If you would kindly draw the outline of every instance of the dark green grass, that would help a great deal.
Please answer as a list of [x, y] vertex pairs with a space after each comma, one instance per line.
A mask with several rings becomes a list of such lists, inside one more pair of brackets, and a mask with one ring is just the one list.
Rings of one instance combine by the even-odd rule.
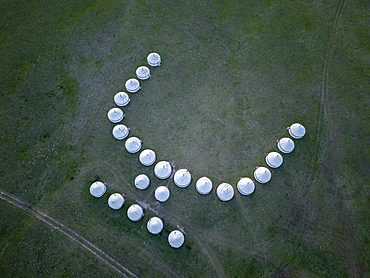
[[[331, 120], [323, 124], [322, 134], [316, 134], [324, 59], [337, 3], [299, 1], [295, 3], [268, 1], [167, 1], [114, 1], [12, 2], [1, 2], [0, 62], [1, 76], [0, 129], [0, 183], [2, 188], [40, 208], [96, 245], [140, 277], [184, 276], [275, 277], [346, 277], [365, 276], [369, 270], [368, 195], [369, 154], [367, 149], [369, 100], [369, 57], [367, 4], [350, 2], [344, 6], [339, 22], [336, 41], [329, 69], [329, 97], [332, 113]], [[68, 276], [105, 277], [115, 275], [110, 269], [62, 235], [1, 201], [0, 273], [6, 276]], [[191, 185], [184, 189], [177, 188], [172, 181], [160, 181], [154, 177], [153, 167], [141, 167], [137, 155], [127, 154], [124, 143], [114, 139], [111, 133], [113, 126], [105, 114], [114, 105], [113, 95], [124, 88], [125, 80], [134, 77], [137, 66], [146, 64], [146, 55], [153, 51], [161, 53], [162, 67], [152, 69], [152, 76], [138, 93], [130, 95], [132, 102], [122, 110], [127, 114], [122, 122], [131, 128], [131, 135], [143, 139], [143, 148], [151, 148], [157, 152], [157, 160], [170, 160], [176, 169], [188, 168], [194, 177]], [[295, 152], [284, 156], [283, 166], [273, 171], [272, 181], [265, 185], [256, 184], [256, 192], [246, 198], [237, 192], [233, 200], [224, 204], [217, 199], [215, 189], [220, 182], [228, 182], [235, 187], [240, 176], [252, 177], [254, 167], [264, 165], [264, 154], [277, 149], [275, 140], [288, 135], [285, 127], [298, 121], [306, 126], [307, 135], [296, 143]], [[130, 222], [125, 214], [129, 205], [138, 201], [149, 205], [142, 220], [137, 223]], [[166, 243], [170, 230], [178, 228], [185, 231], [185, 245], [176, 251]], [[160, 236], [151, 236], [146, 229], [146, 221], [155, 214], [163, 218], [165, 229]], [[195, 180], [205, 175], [214, 181], [214, 190], [206, 197], [195, 192]], [[122, 192], [127, 200], [124, 208], [116, 212], [107, 207], [107, 198], [114, 192]], [[89, 187], [96, 178], [106, 183], [109, 189], [101, 199], [95, 199], [89, 193]], [[171, 189], [171, 198], [162, 205], [154, 201], [153, 190], [164, 183]], [[151, 186], [144, 192], [135, 189], [133, 180], [141, 172], [151, 178]], [[332, 161], [328, 136], [332, 126], [336, 132], [337, 161]], [[41, 270], [37, 263], [47, 265]]]

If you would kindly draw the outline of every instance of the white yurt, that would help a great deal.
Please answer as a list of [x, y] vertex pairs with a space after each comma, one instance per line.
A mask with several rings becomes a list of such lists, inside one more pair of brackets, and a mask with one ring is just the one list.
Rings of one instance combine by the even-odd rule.
[[172, 167], [170, 163], [166, 161], [161, 161], [157, 163], [154, 168], [154, 172], [157, 178], [158, 177], [160, 179], [166, 179], [171, 175], [172, 171]]
[[287, 137], [281, 138], [283, 139], [278, 140], [277, 145], [279, 150], [284, 153], [289, 153], [293, 151], [295, 147], [294, 141], [291, 139]]
[[276, 152], [270, 152], [266, 157], [266, 161], [267, 165], [273, 168], [278, 168], [283, 162], [283, 158], [280, 153]]
[[116, 210], [120, 209], [123, 206], [124, 202], [124, 197], [120, 194], [118, 193], [114, 193], [109, 197], [108, 202], [109, 207]]
[[150, 233], [154, 234], [158, 234], [162, 231], [163, 227], [163, 221], [158, 217], [151, 217], [147, 223], [147, 228]]
[[91, 195], [98, 198], [100, 197], [106, 192], [106, 188], [105, 184], [99, 181], [95, 181], [90, 187], [90, 191]]
[[159, 186], [155, 191], [155, 198], [160, 202], [164, 202], [169, 199], [170, 193], [169, 189], [165, 186]]
[[257, 181], [257, 182], [262, 183], [267, 183], [271, 178], [271, 173], [269, 169], [265, 167], [257, 167], [254, 172], [254, 176]]
[[172, 248], [178, 248], [182, 246], [184, 242], [184, 236], [182, 232], [178, 230], [174, 230], [169, 234], [168, 239], [168, 241]]
[[136, 73], [137, 77], [142, 80], [144, 80], [148, 79], [151, 75], [150, 76], [150, 71], [148, 67], [144, 66], [141, 66], [137, 68]]
[[196, 185], [196, 190], [201, 194], [205, 195], [209, 193], [212, 189], [212, 181], [207, 177], [201, 177], [201, 178], [197, 180]]
[[140, 162], [145, 166], [150, 166], [155, 163], [156, 157], [155, 152], [153, 150], [149, 149], [145, 149], [140, 153], [139, 158]]
[[133, 204], [128, 208], [127, 213], [128, 218], [133, 221], [139, 221], [142, 217], [144, 215], [143, 212], [143, 208], [136, 204]]
[[228, 201], [232, 199], [234, 195], [234, 190], [232, 186], [230, 184], [226, 183], [221, 183], [217, 188], [216, 193], [219, 199], [223, 201]]
[[245, 177], [243, 177], [238, 181], [237, 186], [238, 191], [243, 195], [249, 195], [254, 192], [255, 188], [255, 185], [252, 179]]
[[155, 53], [150, 53], [147, 57], [147, 61], [150, 66], [160, 66], [161, 64], [161, 58], [159, 54]]
[[136, 137], [131, 137], [126, 140], [125, 145], [126, 150], [130, 153], [134, 153], [138, 152], [141, 148], [142, 143], [140, 139]]
[[114, 97], [114, 102], [117, 104], [115, 105], [122, 106], [126, 106], [130, 101], [129, 95], [127, 93], [123, 92], [120, 92], [116, 93]]
[[306, 131], [304, 126], [298, 123], [295, 123], [288, 127], [289, 134], [295, 139], [299, 139], [303, 137], [305, 135]]
[[190, 172], [186, 169], [181, 169], [177, 171], [176, 172], [174, 175], [174, 183], [179, 187], [183, 188], [188, 186], [191, 182], [191, 176]]
[[148, 176], [144, 174], [139, 174], [135, 179], [134, 184], [135, 182], [135, 187], [141, 190], [145, 190], [150, 184], [150, 180]]
[[127, 137], [129, 133], [129, 129], [124, 125], [122, 124], [118, 124], [120, 125], [117, 125], [113, 128], [112, 133], [115, 138], [119, 140], [122, 140]]
[[141, 88], [140, 85], [139, 81], [136, 79], [132, 78], [132, 79], [127, 80], [125, 84], [126, 90], [131, 93], [135, 93], [136, 92]]
[[113, 123], [117, 123], [121, 121], [124, 117], [125, 116], [122, 110], [118, 108], [113, 108], [108, 111], [108, 119]]

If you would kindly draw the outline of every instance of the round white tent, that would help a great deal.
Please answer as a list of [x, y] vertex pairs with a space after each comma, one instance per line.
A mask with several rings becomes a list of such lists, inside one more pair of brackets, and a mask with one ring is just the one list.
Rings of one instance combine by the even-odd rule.
[[135, 187], [141, 190], [145, 190], [150, 184], [150, 180], [148, 176], [144, 174], [139, 174], [135, 179]]
[[262, 183], [267, 183], [271, 178], [271, 173], [269, 169], [265, 167], [257, 167], [255, 171], [254, 172], [254, 176], [257, 181], [257, 182]]
[[98, 198], [100, 197], [106, 192], [106, 188], [105, 184], [99, 181], [95, 181], [90, 187], [90, 191], [91, 195]]
[[170, 163], [166, 161], [161, 161], [157, 163], [154, 168], [154, 172], [157, 178], [158, 177], [160, 179], [166, 179], [171, 175], [172, 171], [172, 167]]
[[205, 195], [209, 193], [212, 189], [212, 181], [207, 177], [201, 177], [201, 178], [197, 180], [196, 185], [196, 190], [201, 194]]
[[177, 171], [176, 172], [174, 175], [174, 183], [179, 187], [183, 188], [188, 186], [191, 182], [191, 176], [190, 172], [186, 169], [181, 169]]
[[144, 214], [143, 215], [143, 210], [139, 205], [135, 204], [133, 204], [128, 208], [127, 213], [128, 218], [133, 221], [139, 221], [142, 217]]
[[124, 125], [120, 124], [118, 125], [117, 125], [113, 128], [112, 133], [115, 138], [119, 140], [122, 140], [128, 136], [129, 132], [129, 129]]
[[151, 217], [147, 223], [147, 228], [150, 233], [154, 234], [158, 234], [162, 231], [163, 227], [163, 221], [158, 217], [154, 217], [156, 216], [152, 217]]
[[165, 186], [159, 186], [155, 191], [155, 196], [156, 200], [161, 201], [159, 202], [164, 202], [169, 199], [170, 193], [169, 189]]
[[254, 181], [249, 178], [246, 177], [242, 178], [238, 181], [237, 186], [238, 191], [243, 195], [249, 195], [254, 192], [255, 188], [255, 186]]
[[155, 53], [150, 53], [147, 57], [147, 61], [150, 66], [160, 66], [161, 64], [161, 58], [159, 54]]
[[283, 162], [283, 157], [277, 152], [270, 152], [266, 157], [266, 161], [267, 165], [273, 168], [278, 168]]
[[121, 106], [126, 106], [130, 101], [130, 99], [127, 93], [123, 92], [118, 92], [114, 97], [114, 103], [115, 101], [116, 105]]
[[178, 230], [174, 230], [169, 234], [168, 239], [168, 241], [172, 248], [178, 248], [182, 246], [184, 242], [184, 236], [182, 232]]
[[113, 108], [108, 111], [108, 119], [113, 123], [117, 123], [121, 121], [124, 117], [125, 116], [122, 110], [118, 108]]
[[132, 78], [132, 79], [127, 80], [125, 84], [126, 90], [131, 93], [135, 93], [136, 92], [141, 88], [140, 85], [139, 81], [136, 79]]
[[125, 145], [126, 150], [130, 153], [134, 153], [138, 152], [141, 148], [141, 140], [139, 138], [135, 137], [131, 137], [126, 140]]
[[114, 193], [109, 197], [108, 202], [109, 207], [116, 210], [120, 209], [123, 205], [124, 203], [124, 199], [122, 195], [118, 193]]
[[150, 166], [155, 162], [156, 158], [156, 156], [154, 151], [150, 149], [145, 149], [140, 153], [139, 158], [140, 162], [145, 166]]
[[150, 76], [150, 71], [148, 67], [144, 66], [141, 66], [137, 68], [136, 73], [137, 77], [142, 80], [144, 80], [148, 79], [151, 75]]
[[232, 199], [234, 195], [234, 190], [232, 186], [230, 184], [226, 183], [221, 183], [217, 188], [216, 193], [219, 199], [223, 201], [228, 201]]
[[293, 151], [295, 147], [294, 141], [292, 139], [285, 137], [281, 139], [279, 139], [277, 145], [279, 150], [284, 153], [289, 153]]
[[303, 137], [305, 135], [306, 131], [304, 126], [298, 123], [295, 123], [288, 127], [289, 134], [295, 139], [299, 139]]

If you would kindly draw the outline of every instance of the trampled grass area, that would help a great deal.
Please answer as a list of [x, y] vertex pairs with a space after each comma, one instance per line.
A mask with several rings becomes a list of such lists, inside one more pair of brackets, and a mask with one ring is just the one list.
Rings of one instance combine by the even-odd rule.
[[[369, 125], [369, 3], [345, 1], [343, 7], [336, 11], [341, 2], [298, 1], [294, 3], [271, 1], [92, 1], [33, 2], [24, 1], [3, 1], [0, 5], [1, 94], [0, 99], [0, 188], [30, 203], [78, 233], [139, 277], [282, 277], [363, 277], [370, 271], [369, 246], [369, 178], [370, 154], [368, 150]], [[108, 277], [118, 274], [67, 237], [27, 214], [1, 200], [0, 205], [0, 272], [3, 277], [30, 276], [38, 277], [53, 276]], [[178, 189], [171, 180], [161, 181], [154, 177], [153, 167], [142, 167], [137, 156], [126, 153], [123, 142], [114, 139], [111, 133], [113, 126], [107, 119], [106, 112], [114, 106], [113, 95], [124, 88], [125, 80], [134, 77], [137, 66], [146, 64], [146, 56], [154, 50], [162, 56], [162, 67], [151, 68], [152, 78], [141, 82], [142, 89], [131, 97], [131, 103], [123, 109], [126, 114], [123, 123], [131, 128], [130, 135], [143, 139], [143, 148], [155, 149], [158, 160], [172, 161], [175, 169], [188, 168], [194, 179], [188, 188]], [[264, 155], [276, 149], [276, 140], [287, 135], [286, 127], [294, 122], [305, 124], [307, 134], [302, 140], [295, 140], [296, 149], [284, 158], [283, 166], [272, 171], [272, 180], [266, 185], [256, 184], [256, 191], [248, 198], [236, 192], [232, 200], [225, 203], [218, 200], [214, 188], [223, 181], [235, 187], [239, 177], [252, 177], [255, 166], [265, 166]], [[146, 221], [155, 214], [163, 219], [165, 228], [161, 235], [153, 236], [146, 229]], [[200, 196], [195, 189], [195, 181], [202, 176], [209, 176], [215, 185], [208, 196]], [[129, 221], [126, 215], [128, 206], [136, 201], [144, 206], [144, 218], [137, 223]], [[179, 249], [172, 249], [167, 242], [167, 236], [175, 228], [185, 232], [185, 245]], [[96, 178], [108, 184], [107, 193], [100, 199], [92, 198], [88, 188]], [[120, 211], [112, 211], [107, 204], [109, 194], [121, 191], [127, 201]], [[169, 185], [171, 198], [164, 204], [155, 203], [153, 193], [157, 185]], [[150, 176], [151, 186], [145, 191], [138, 191], [132, 182], [141, 172]], [[328, 78], [323, 73], [331, 33], [335, 39], [327, 60]], [[332, 28], [339, 12], [336, 33]], [[321, 87], [328, 80], [327, 91]]]

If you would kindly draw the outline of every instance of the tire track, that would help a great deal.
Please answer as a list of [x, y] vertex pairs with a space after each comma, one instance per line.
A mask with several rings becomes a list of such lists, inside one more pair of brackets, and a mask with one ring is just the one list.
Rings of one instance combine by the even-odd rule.
[[0, 199], [1, 199], [11, 204], [28, 213], [43, 222], [56, 229], [73, 241], [77, 243], [92, 254], [98, 259], [106, 265], [112, 269], [122, 277], [138, 277], [130, 271], [100, 249], [84, 238], [82, 236], [48, 215], [35, 207], [0, 189]]

